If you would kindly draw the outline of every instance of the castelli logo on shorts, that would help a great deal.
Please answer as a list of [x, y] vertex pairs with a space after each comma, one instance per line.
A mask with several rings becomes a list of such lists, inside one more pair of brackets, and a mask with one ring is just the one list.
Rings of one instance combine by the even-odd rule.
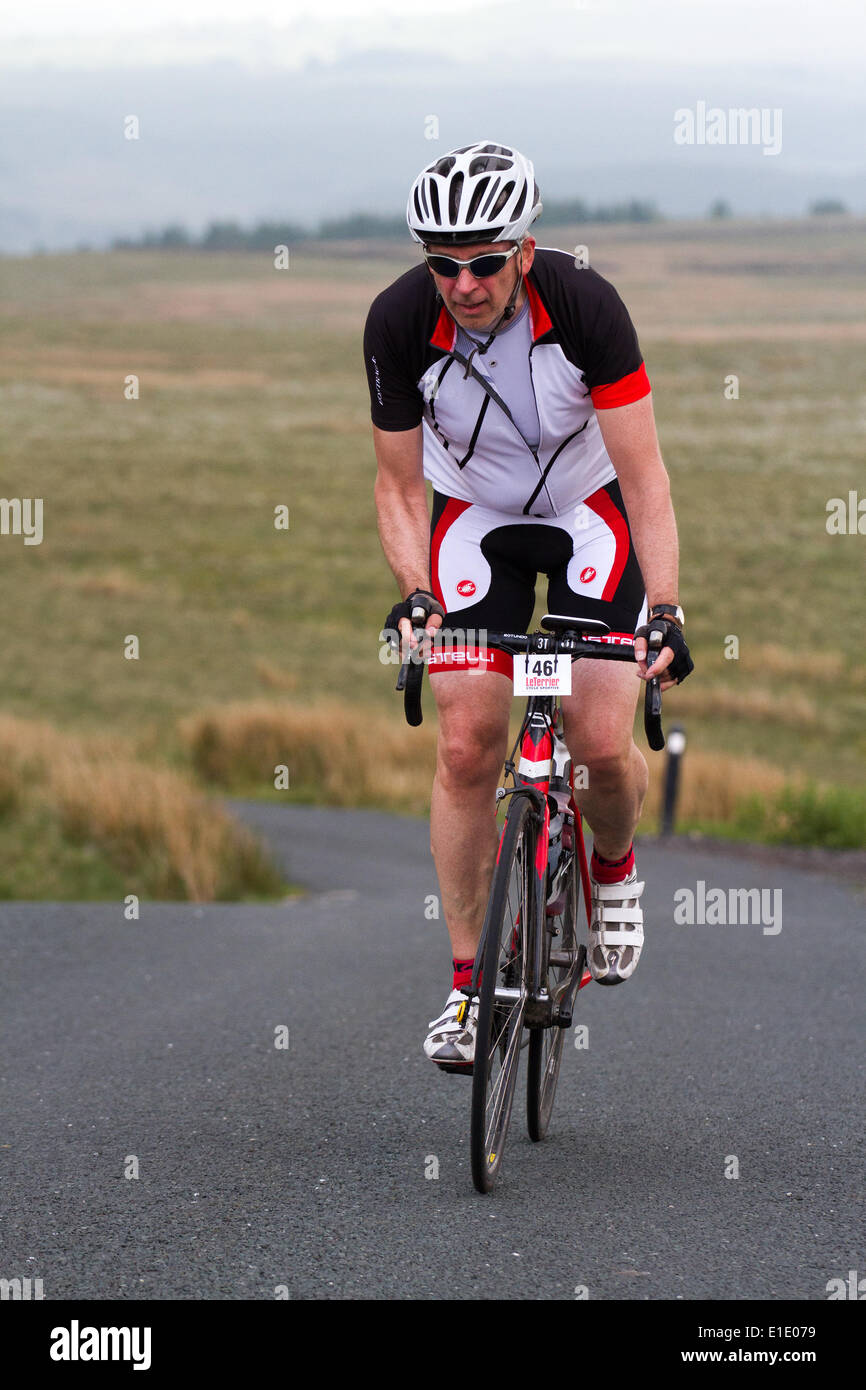
[[596, 576], [597, 572], [595, 568], [591, 566], [588, 566], [583, 569], [580, 574], [580, 581], [584, 583], [590, 583]]
[[464, 597], [471, 597], [476, 591], [476, 585], [471, 579], [465, 579], [457, 584], [456, 589], [457, 593]]

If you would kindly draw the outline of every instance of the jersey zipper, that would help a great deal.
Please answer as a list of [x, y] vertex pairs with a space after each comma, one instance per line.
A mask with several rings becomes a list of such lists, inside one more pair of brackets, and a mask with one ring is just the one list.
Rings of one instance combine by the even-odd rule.
[[534, 382], [532, 359], [534, 348], [534, 342], [530, 344], [529, 357], [529, 363], [530, 379], [539, 426], [539, 435], [538, 452], [530, 446], [520, 431], [521, 436], [534, 456], [551, 510], [552, 515], [557, 515], [555, 506], [549, 491], [545, 477], [545, 472], [541, 465], [539, 456], [543, 443], [543, 423]]
[[[534, 375], [532, 365], [532, 355], [535, 343], [531, 343], [528, 357], [531, 386], [539, 425], [539, 438], [538, 451], [532, 447], [510, 413], [505, 416], [513, 426], [536, 462], [539, 474], [539, 481], [543, 486], [550, 508], [550, 514], [556, 517], [557, 513], [546, 480], [546, 470], [541, 466], [539, 454], [543, 441], [543, 423], [534, 382]], [[458, 466], [462, 468], [468, 460], [474, 448], [481, 422], [479, 418], [469, 451], [463, 460]], [[448, 353], [452, 362], [461, 359], [453, 357], [453, 350]], [[441, 374], [437, 382], [437, 387], [445, 373], [446, 367]], [[534, 515], [546, 516], [543, 512]], [[535, 498], [538, 489], [531, 497]], [[482, 419], [484, 413], [482, 409]]]

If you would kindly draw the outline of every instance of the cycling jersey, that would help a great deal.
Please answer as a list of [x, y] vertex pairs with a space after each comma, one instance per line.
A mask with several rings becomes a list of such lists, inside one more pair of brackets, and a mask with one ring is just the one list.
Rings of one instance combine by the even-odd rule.
[[[577, 269], [570, 253], [540, 248], [526, 277], [530, 338], [528, 361], [538, 421], [538, 444], [526, 437], [495, 383], [496, 371], [476, 352], [467, 371], [467, 356], [458, 346], [458, 326], [440, 300], [425, 264], [404, 273], [374, 300], [367, 319], [363, 344], [374, 424], [383, 430], [400, 431], [423, 425], [424, 472], [438, 493], [507, 513], [547, 518], [567, 514], [617, 476], [605, 448], [595, 412], [633, 402], [649, 393], [650, 387], [631, 318], [613, 286], [590, 268]], [[497, 337], [486, 355], [496, 362]]]

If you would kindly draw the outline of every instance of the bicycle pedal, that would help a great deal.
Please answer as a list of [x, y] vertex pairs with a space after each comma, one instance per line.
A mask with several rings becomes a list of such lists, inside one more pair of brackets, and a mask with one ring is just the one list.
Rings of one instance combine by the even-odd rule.
[[474, 1070], [474, 1063], [436, 1062], [435, 1064], [440, 1071], [471, 1076]]

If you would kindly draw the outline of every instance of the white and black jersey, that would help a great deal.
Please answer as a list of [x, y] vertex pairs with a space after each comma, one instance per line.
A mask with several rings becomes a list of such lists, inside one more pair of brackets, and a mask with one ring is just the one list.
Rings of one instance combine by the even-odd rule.
[[[626, 307], [612, 285], [591, 268], [577, 268], [570, 253], [538, 248], [525, 280], [528, 298], [528, 365], [538, 430], [517, 423], [528, 418], [522, 399], [515, 413], [496, 387], [496, 370], [477, 352], [471, 366], [486, 379], [487, 387], [465, 368], [457, 324], [439, 300], [432, 277], [424, 264], [411, 269], [378, 295], [370, 309], [363, 338], [373, 423], [383, 430], [404, 431], [423, 425], [424, 473], [439, 494], [518, 516], [559, 517], [571, 512], [617, 476], [601, 437], [596, 411], [636, 402], [651, 391], [637, 337]], [[496, 338], [486, 357], [496, 364]]]

